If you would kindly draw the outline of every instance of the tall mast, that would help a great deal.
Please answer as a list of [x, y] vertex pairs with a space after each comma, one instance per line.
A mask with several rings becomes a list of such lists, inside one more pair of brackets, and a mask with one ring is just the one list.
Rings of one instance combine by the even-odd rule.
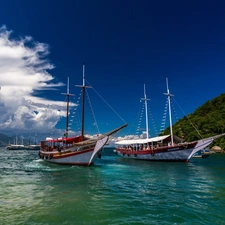
[[77, 87], [81, 87], [82, 89], [82, 122], [81, 120], [82, 124], [82, 128], [81, 132], [82, 138], [83, 140], [84, 134], [84, 128], [85, 122], [84, 118], [85, 114], [84, 116], [85, 104], [85, 89], [87, 88], [91, 88], [88, 86], [86, 86], [85, 81], [85, 64], [83, 64], [83, 84], [81, 85], [76, 85]]
[[68, 76], [67, 83], [67, 93], [63, 93], [61, 94], [66, 95], [67, 101], [67, 106], [66, 110], [67, 108], [66, 115], [66, 129], [65, 136], [68, 137], [68, 128], [69, 114], [69, 106], [70, 96], [74, 96], [74, 95], [69, 93], [69, 78]]
[[173, 135], [172, 124], [171, 109], [171, 104], [170, 100], [172, 96], [175, 96], [171, 94], [170, 93], [168, 85], [168, 79], [166, 76], [167, 93], [163, 93], [166, 95], [167, 95], [169, 108], [169, 115], [170, 127], [171, 141], [171, 145], [173, 145]]
[[148, 100], [146, 96], [145, 83], [144, 86], [144, 98], [140, 98], [145, 101], [145, 107], [146, 121], [146, 130], [147, 140], [149, 138], [148, 125], [148, 119], [147, 106], [147, 102], [149, 99]]
[[85, 111], [84, 105], [85, 101], [84, 103], [85, 99], [85, 64], [83, 64], [83, 78], [82, 93], [82, 132], [81, 134], [83, 139], [84, 135], [84, 109]]

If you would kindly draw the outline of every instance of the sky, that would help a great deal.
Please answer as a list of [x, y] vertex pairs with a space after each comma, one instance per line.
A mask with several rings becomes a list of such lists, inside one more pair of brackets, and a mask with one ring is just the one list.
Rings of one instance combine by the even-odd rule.
[[[201, 105], [225, 92], [225, 1], [192, 0], [188, 1], [146, 0], [54, 0], [0, 0], [0, 108], [1, 112], [0, 123], [0, 133], [22, 135], [26, 138], [29, 135], [49, 136], [62, 135], [65, 130], [65, 118], [66, 112], [65, 95], [60, 94], [67, 91], [67, 80], [69, 76], [70, 92], [76, 96], [71, 96], [70, 117], [70, 134], [76, 134], [79, 130], [79, 107], [80, 89], [74, 86], [82, 84], [83, 63], [85, 63], [85, 72], [86, 84], [93, 87], [87, 90], [91, 106], [86, 106], [95, 112], [90, 114], [91, 119], [87, 119], [85, 126], [88, 134], [103, 133], [115, 128], [127, 122], [129, 126], [121, 131], [119, 135], [136, 135], [137, 127], [142, 129], [145, 125], [138, 125], [139, 115], [143, 115], [143, 104], [140, 100], [144, 95], [144, 83], [146, 88], [150, 113], [149, 122], [149, 131], [151, 136], [155, 136], [160, 130], [166, 102], [166, 77], [168, 77], [170, 93], [175, 94], [173, 98], [177, 117], [173, 121], [194, 112]], [[97, 123], [93, 119], [97, 120], [98, 126], [90, 126]]]

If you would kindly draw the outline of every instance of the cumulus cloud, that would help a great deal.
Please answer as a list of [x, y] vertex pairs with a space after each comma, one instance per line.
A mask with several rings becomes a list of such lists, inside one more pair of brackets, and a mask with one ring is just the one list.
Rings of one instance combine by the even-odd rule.
[[45, 99], [33, 94], [38, 91], [51, 90], [64, 85], [64, 84], [55, 82], [53, 76], [48, 72], [55, 67], [47, 58], [49, 51], [49, 46], [44, 43], [40, 43], [36, 41], [31, 37], [27, 36], [23, 37], [16, 37], [14, 33], [6, 28], [6, 26], [2, 26], [0, 29], [0, 84], [1, 88], [0, 93], [0, 107], [1, 113], [0, 122], [1, 132], [10, 131], [11, 133], [26, 132], [32, 131], [37, 133], [51, 131], [59, 121], [62, 116], [65, 116], [65, 112], [63, 109], [63, 102]]

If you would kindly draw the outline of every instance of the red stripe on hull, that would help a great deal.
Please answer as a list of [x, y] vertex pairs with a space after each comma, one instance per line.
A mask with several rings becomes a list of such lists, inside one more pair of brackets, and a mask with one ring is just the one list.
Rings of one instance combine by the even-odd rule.
[[[90, 152], [94, 150], [94, 147], [93, 149], [81, 151], [79, 152], [48, 152], [40, 151], [40, 154], [46, 156], [50, 157], [48, 156], [52, 155], [54, 159], [65, 158], [77, 155], [84, 154]], [[57, 156], [55, 156], [53, 155], [57, 154]], [[61, 155], [58, 155], [59, 154]]]
[[40, 158], [44, 160], [45, 161], [52, 163], [66, 165], [83, 165], [85, 166], [93, 164], [91, 163], [93, 162], [89, 162], [91, 158], [94, 148], [92, 148], [92, 149], [75, 152], [70, 151], [68, 152], [48, 152], [40, 151], [40, 155], [39, 153]]

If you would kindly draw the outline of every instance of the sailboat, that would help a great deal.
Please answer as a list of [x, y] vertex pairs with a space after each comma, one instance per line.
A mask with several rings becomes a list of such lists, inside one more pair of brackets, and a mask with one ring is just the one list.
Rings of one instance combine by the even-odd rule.
[[55, 139], [50, 138], [46, 138], [46, 140], [41, 141], [41, 148], [39, 152], [39, 157], [45, 161], [58, 164], [76, 165], [80, 165], [89, 166], [94, 163], [97, 158], [101, 158], [101, 153], [102, 149], [107, 143], [110, 137], [115, 134], [122, 129], [128, 125], [126, 124], [119, 127], [104, 134], [100, 135], [95, 138], [89, 138], [84, 135], [84, 105], [85, 89], [89, 87], [85, 83], [85, 78], [84, 73], [85, 65], [83, 65], [83, 84], [77, 86], [82, 88], [82, 119], [81, 124], [82, 126], [81, 135], [72, 137], [68, 137], [69, 133], [68, 125], [69, 117], [69, 98], [72, 94], [69, 93], [69, 79], [68, 77], [67, 89], [67, 93], [62, 93], [66, 95], [67, 99], [66, 129], [65, 136]]
[[31, 134], [29, 137], [29, 141], [28, 145], [25, 146], [26, 150], [40, 150], [40, 144], [37, 144], [36, 141], [36, 135], [34, 136], [34, 140], [32, 144], [31, 141]]
[[18, 144], [18, 141], [17, 134], [14, 141], [16, 143], [12, 144], [8, 144], [6, 147], [7, 150], [24, 150], [25, 149], [25, 145], [23, 143], [23, 137], [21, 137], [21, 144]]
[[171, 114], [171, 104], [170, 102], [172, 95], [169, 90], [168, 83], [168, 78], [166, 78], [167, 92], [165, 95], [167, 95], [169, 108], [170, 131], [169, 135], [158, 136], [150, 138], [149, 139], [148, 128], [147, 98], [144, 84], [144, 96], [143, 100], [145, 101], [146, 123], [146, 138], [144, 139], [126, 140], [122, 140], [115, 143], [116, 147], [115, 152], [120, 156], [125, 158], [141, 160], [158, 161], [175, 161], [188, 162], [195, 153], [205, 148], [211, 144], [215, 139], [225, 136], [225, 133], [203, 139], [195, 141], [189, 142], [182, 142], [182, 139], [178, 137], [173, 135], [172, 123]]

